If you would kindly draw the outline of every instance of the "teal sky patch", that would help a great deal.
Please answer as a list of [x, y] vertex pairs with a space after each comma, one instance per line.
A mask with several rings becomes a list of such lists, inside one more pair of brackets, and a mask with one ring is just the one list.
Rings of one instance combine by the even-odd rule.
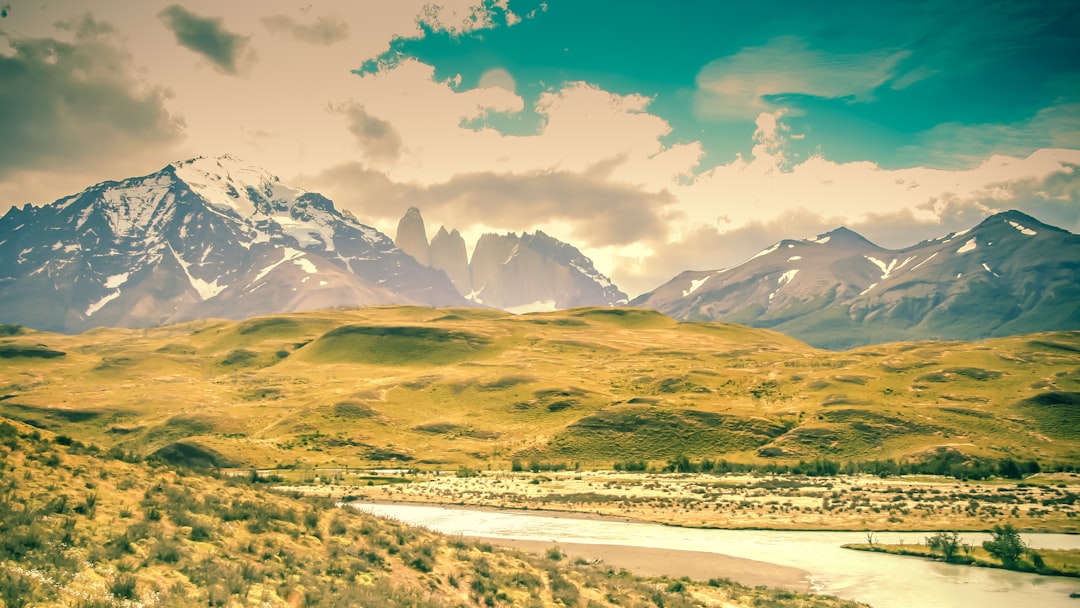
[[508, 134], [534, 134], [544, 124], [533, 108], [540, 94], [580, 80], [617, 94], [642, 94], [652, 99], [648, 111], [665, 119], [674, 129], [664, 143], [701, 141], [706, 150], [703, 169], [750, 153], [757, 114], [782, 110], [791, 136], [785, 145], [789, 158], [798, 161], [816, 153], [836, 161], [870, 160], [889, 168], [908, 166], [962, 167], [993, 153], [1023, 155], [1045, 146], [1079, 147], [1076, 108], [1080, 102], [1080, 13], [1073, 2], [986, 2], [946, 0], [918, 4], [837, 2], [824, 6], [786, 1], [740, 5], [716, 2], [673, 3], [600, 0], [510, 1], [509, 9], [520, 23], [495, 6], [493, 27], [456, 35], [423, 26], [421, 37], [396, 39], [386, 53], [366, 60], [356, 71], [360, 75], [390, 69], [401, 59], [412, 58], [434, 67], [437, 80], [455, 82], [459, 90], [475, 88], [489, 70], [506, 70], [527, 107], [521, 114], [494, 114], [468, 122], [470, 128], [492, 127]]

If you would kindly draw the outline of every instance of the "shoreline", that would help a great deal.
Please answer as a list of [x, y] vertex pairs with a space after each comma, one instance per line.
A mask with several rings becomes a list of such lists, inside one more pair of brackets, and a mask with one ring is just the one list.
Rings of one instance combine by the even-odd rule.
[[564, 559], [580, 559], [599, 562], [640, 576], [678, 579], [684, 576], [696, 581], [704, 582], [714, 578], [731, 580], [748, 587], [765, 586], [803, 593], [813, 593], [809, 572], [798, 568], [717, 553], [606, 544], [576, 543], [484, 537], [469, 537], [477, 540], [542, 556], [553, 547], [558, 547]]
[[[520, 514], [532, 514], [539, 517], [651, 524], [668, 527], [707, 530], [726, 530], [800, 532], [919, 533], [951, 532], [970, 533], [989, 533], [991, 528], [980, 529], [974, 528], [879, 529], [864, 527], [815, 527], [811, 528], [794, 526], [742, 526], [690, 525], [666, 522], [637, 517], [581, 511], [536, 508], [513, 506], [499, 506], [439, 501], [406, 500], [349, 496], [350, 500], [337, 499], [339, 504], [348, 505], [356, 503], [365, 503], [392, 506], [418, 506], [486, 512], [512, 512]], [[1038, 529], [1021, 529], [1020, 532], [1028, 534], [1047, 534], [1080, 535], [1080, 532]], [[297, 491], [294, 487], [286, 491]]]

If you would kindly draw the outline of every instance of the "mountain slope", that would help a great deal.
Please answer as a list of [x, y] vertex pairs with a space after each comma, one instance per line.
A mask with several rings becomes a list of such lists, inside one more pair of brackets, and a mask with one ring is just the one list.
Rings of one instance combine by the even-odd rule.
[[634, 300], [631, 304], [651, 308], [682, 320], [720, 320], [779, 330], [821, 347], [840, 348], [899, 340], [930, 339], [978, 339], [1026, 332], [1080, 328], [1080, 237], [1015, 211], [990, 216], [974, 228], [899, 250], [884, 250], [844, 227], [807, 240], [783, 240], [732, 269], [684, 272], [661, 287]]
[[0, 221], [0, 295], [6, 304], [0, 320], [48, 330], [73, 332], [100, 326], [137, 327], [205, 317], [241, 318], [258, 314], [340, 306], [391, 304], [453, 305], [465, 303], [443, 274], [420, 264], [396, 248], [388, 237], [339, 210], [326, 197], [282, 184], [275, 176], [227, 156], [173, 163], [155, 174], [97, 185], [43, 207], [12, 208]]

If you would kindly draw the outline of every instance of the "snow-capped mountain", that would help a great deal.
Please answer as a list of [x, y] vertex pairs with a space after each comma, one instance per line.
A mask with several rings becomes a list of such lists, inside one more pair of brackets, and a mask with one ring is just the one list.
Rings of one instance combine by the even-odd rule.
[[844, 227], [806, 240], [783, 240], [732, 269], [684, 272], [656, 290], [636, 298], [630, 305], [649, 307], [681, 320], [716, 320], [776, 329], [818, 346], [836, 348], [898, 340], [925, 339], [968, 339], [1058, 329], [1080, 329], [1080, 236], [1042, 223], [1022, 213], [1011, 211], [991, 216], [974, 228], [898, 250], [883, 249]]
[[399, 222], [396, 240], [399, 247], [449, 275], [460, 292], [476, 303], [519, 313], [569, 308], [579, 306], [613, 306], [627, 304], [627, 296], [606, 277], [595, 269], [591, 260], [574, 247], [538, 230], [534, 233], [484, 234], [476, 244], [471, 260], [467, 259], [464, 241], [456, 229], [449, 233], [443, 226], [429, 245], [422, 216], [418, 209], [410, 208]]
[[469, 305], [442, 273], [420, 264], [396, 247], [388, 237], [338, 209], [322, 195], [283, 184], [272, 174], [228, 156], [176, 162], [151, 175], [101, 183], [42, 207], [12, 208], [0, 221], [0, 321], [48, 330], [75, 332], [98, 326], [137, 327], [205, 317], [243, 318], [251, 315], [328, 307], [384, 304]]

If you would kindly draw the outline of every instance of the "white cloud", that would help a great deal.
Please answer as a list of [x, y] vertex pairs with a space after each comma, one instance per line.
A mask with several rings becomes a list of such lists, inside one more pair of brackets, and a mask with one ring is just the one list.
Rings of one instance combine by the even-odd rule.
[[519, 173], [534, 171], [605, 171], [611, 180], [635, 184], [674, 184], [675, 177], [689, 171], [703, 154], [699, 143], [665, 147], [660, 140], [672, 130], [665, 120], [646, 111], [651, 99], [640, 95], [617, 95], [584, 83], [566, 83], [562, 88], [541, 93], [534, 110], [544, 119], [538, 133], [529, 135], [505, 135], [492, 128], [477, 129], [464, 126], [462, 122], [494, 112], [515, 113], [524, 110], [524, 100], [504, 87], [494, 86], [458, 91], [449, 83], [434, 80], [434, 68], [414, 60], [406, 60], [389, 70], [359, 78], [353, 96], [362, 100], [369, 115], [392, 124], [401, 136], [403, 153], [400, 162], [387, 172], [396, 181], [433, 184], [447, 181], [457, 175], [489, 171]]
[[[849, 98], [855, 102], [871, 100], [875, 89], [899, 76], [899, 65], [909, 54], [905, 51], [886, 50], [855, 55], [833, 54], [810, 48], [799, 38], [786, 36], [773, 39], [763, 46], [745, 48], [733, 55], [717, 59], [706, 65], [698, 74], [694, 103], [695, 114], [704, 119], [729, 119], [752, 118], [761, 112], [770, 111], [779, 106], [768, 97], [794, 94], [831, 98]], [[910, 86], [919, 75], [910, 72], [899, 84]]]

